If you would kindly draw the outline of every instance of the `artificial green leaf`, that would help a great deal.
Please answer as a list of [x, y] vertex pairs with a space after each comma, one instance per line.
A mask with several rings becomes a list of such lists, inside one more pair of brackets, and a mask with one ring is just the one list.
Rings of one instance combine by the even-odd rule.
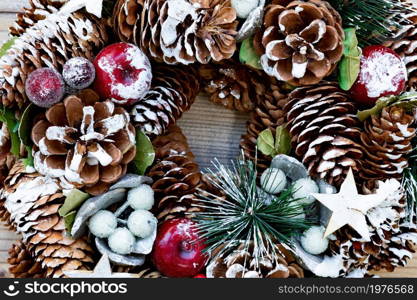
[[66, 233], [70, 233], [72, 229], [76, 216], [77, 212], [76, 211], [72, 211], [70, 212], [64, 216], [63, 217], [66, 231], [68, 232]]
[[14, 45], [15, 41], [17, 38], [18, 37], [14, 37], [10, 39], [3, 44], [0, 49], [0, 57], [4, 56], [10, 48]]
[[59, 212], [60, 216], [64, 217], [70, 212], [75, 210], [81, 206], [83, 202], [89, 198], [89, 194], [83, 192], [77, 189], [72, 189], [66, 197], [64, 203], [58, 212]]
[[30, 146], [26, 146], [27, 154], [28, 152], [28, 157], [23, 159], [24, 160], [22, 160], [25, 167], [32, 167], [34, 166], [34, 162], [32, 152], [32, 147]]
[[139, 130], [138, 130], [136, 134], [136, 149], [137, 147], [136, 155], [134, 161], [136, 168], [136, 172], [140, 175], [144, 175], [148, 167], [151, 166], [155, 158], [155, 152], [152, 144], [149, 138], [146, 134]]
[[339, 86], [344, 90], [349, 90], [352, 86], [356, 80], [359, 74], [360, 68], [360, 61], [361, 51], [358, 46], [358, 42], [354, 28], [348, 28], [344, 30], [345, 32], [345, 38], [343, 43], [344, 49], [343, 56], [339, 64]]
[[272, 156], [275, 152], [275, 144], [273, 135], [271, 130], [269, 129], [270, 128], [266, 129], [260, 133], [257, 139], [257, 146], [260, 151], [265, 155]]
[[19, 124], [18, 120], [15, 117], [15, 115], [13, 111], [7, 108], [2, 107], [1, 109], [0, 107], [0, 122], [1, 122], [5, 123], [8, 129], [10, 135], [11, 143], [11, 149], [10, 151], [14, 156], [19, 157], [20, 153], [20, 140], [16, 129], [18, 128]]
[[33, 144], [31, 138], [31, 129], [33, 124], [33, 120], [35, 116], [40, 110], [40, 108], [32, 103], [30, 103], [24, 111], [21, 117], [20, 122], [18, 129], [18, 133], [21, 143], [25, 145], [26, 146], [30, 146]]
[[260, 56], [257, 54], [255, 49], [253, 45], [253, 37], [251, 37], [244, 40], [243, 41], [240, 48], [239, 55], [240, 62], [256, 69], [262, 69], [262, 67], [260, 63]]
[[289, 132], [285, 126], [282, 125], [276, 128], [275, 146], [273, 147], [275, 148], [275, 152], [274, 157], [278, 154], [288, 154], [291, 150], [291, 137]]

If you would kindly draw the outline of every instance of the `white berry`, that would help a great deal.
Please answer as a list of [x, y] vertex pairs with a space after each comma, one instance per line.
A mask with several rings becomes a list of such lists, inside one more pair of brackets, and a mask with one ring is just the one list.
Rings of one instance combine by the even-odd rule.
[[236, 11], [236, 13], [239, 18], [246, 19], [249, 15], [251, 11], [252, 11], [258, 6], [259, 2], [258, 0], [232, 0], [231, 2], [232, 6]]
[[111, 250], [116, 253], [124, 255], [132, 252], [135, 239], [132, 233], [126, 228], [117, 228], [113, 233], [108, 239], [108, 244]]
[[104, 238], [108, 237], [113, 233], [117, 226], [117, 219], [115, 215], [111, 212], [106, 210], [100, 210], [94, 215], [90, 218], [88, 225], [90, 232], [95, 236], [100, 238]]
[[144, 184], [141, 185], [128, 191], [128, 193], [127, 200], [130, 206], [135, 210], [150, 210], [152, 207], [154, 203], [154, 192], [152, 188], [148, 185]]
[[262, 175], [260, 180], [261, 186], [265, 191], [271, 194], [277, 194], [281, 192], [285, 187], [287, 183], [286, 177], [283, 171], [280, 170], [275, 168], [269, 168], [264, 171]]
[[309, 204], [314, 203], [315, 199], [312, 195], [313, 193], [317, 193], [319, 192], [319, 188], [315, 181], [309, 178], [302, 178], [294, 182], [293, 186], [294, 192], [293, 197], [297, 199], [299, 199], [300, 202], [304, 204]]
[[129, 216], [127, 225], [131, 233], [140, 238], [145, 238], [152, 234], [157, 224], [157, 220], [152, 213], [146, 210], [136, 210]]
[[301, 237], [301, 244], [305, 251], [306, 251], [311, 254], [316, 255], [323, 253], [328, 248], [329, 242], [328, 238], [324, 238], [325, 227], [321, 226], [314, 226], [305, 231]]

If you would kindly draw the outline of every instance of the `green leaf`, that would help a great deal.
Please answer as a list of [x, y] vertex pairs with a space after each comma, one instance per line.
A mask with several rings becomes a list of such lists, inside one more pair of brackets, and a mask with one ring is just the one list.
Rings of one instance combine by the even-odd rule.
[[273, 135], [271, 130], [269, 128], [267, 129], [266, 129], [260, 133], [257, 139], [257, 146], [260, 151], [265, 155], [271, 156], [274, 154], [275, 150], [275, 144]]
[[27, 107], [23, 113], [21, 117], [20, 122], [18, 129], [18, 133], [21, 143], [25, 145], [26, 146], [31, 146], [33, 143], [31, 137], [31, 131], [33, 123], [33, 120], [35, 116], [40, 110], [41, 109], [32, 103], [30, 103]]
[[155, 158], [155, 152], [152, 144], [149, 138], [146, 134], [139, 130], [138, 130], [136, 134], [136, 143], [137, 149], [135, 158], [134, 163], [136, 168], [136, 172], [140, 175], [144, 175], [148, 167], [151, 166]]
[[278, 154], [288, 154], [291, 150], [291, 137], [289, 132], [285, 126], [282, 125], [276, 128], [275, 147], [275, 156]]
[[255, 49], [253, 45], [253, 37], [251, 37], [244, 40], [243, 41], [240, 48], [239, 55], [240, 62], [256, 69], [262, 69], [262, 67], [260, 63], [260, 56], [257, 54]]
[[72, 189], [69, 193], [66, 197], [66, 198], [63, 205], [62, 206], [58, 211], [61, 217], [65, 217], [68, 213], [77, 209], [78, 208], [90, 197], [89, 194], [83, 192], [77, 189]]
[[75, 219], [77, 213], [76, 211], [72, 211], [70, 212], [64, 216], [63, 217], [66, 231], [68, 232], [66, 233], [70, 233], [72, 229]]
[[17, 38], [18, 37], [14, 37], [10, 39], [3, 44], [0, 49], [0, 57], [4, 56], [7, 52], [14, 44]]
[[26, 146], [27, 154], [28, 152], [28, 157], [22, 160], [25, 167], [32, 167], [34, 166], [34, 162], [32, 154], [32, 147], [30, 146]]
[[11, 140], [11, 149], [10, 151], [14, 156], [19, 157], [20, 153], [20, 141], [16, 128], [18, 128], [19, 124], [18, 120], [15, 117], [15, 115], [13, 111], [7, 108], [1, 107], [0, 108], [0, 122], [6, 123], [10, 136]]
[[356, 80], [359, 74], [360, 68], [360, 63], [361, 51], [358, 46], [358, 42], [354, 28], [348, 28], [344, 30], [345, 32], [345, 39], [343, 43], [344, 47], [344, 54], [339, 64], [339, 84], [342, 90], [349, 90], [352, 86]]

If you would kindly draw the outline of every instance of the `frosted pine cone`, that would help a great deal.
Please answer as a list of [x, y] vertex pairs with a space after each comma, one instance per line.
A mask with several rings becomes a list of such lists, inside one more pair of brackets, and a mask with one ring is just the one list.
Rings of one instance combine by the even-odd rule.
[[293, 85], [304, 85], [315, 84], [333, 72], [343, 53], [343, 45], [344, 33], [342, 29], [340, 15], [328, 2], [319, 0], [303, 1], [275, 0], [266, 8], [263, 27], [257, 34], [254, 44], [260, 54], [262, 54], [261, 61], [262, 66], [266, 73], [280, 80], [288, 82]]
[[[22, 234], [26, 250], [31, 256], [34, 262], [41, 264], [42, 268], [45, 272], [45, 276], [50, 277], [63, 277], [63, 270], [71, 270], [86, 269], [90, 268], [93, 262], [92, 256], [93, 250], [86, 241], [86, 236], [79, 239], [73, 239], [66, 236], [64, 220], [59, 214], [58, 210], [63, 205], [65, 198], [57, 181], [49, 177], [45, 177], [38, 173], [33, 172], [33, 168], [26, 169], [22, 162], [18, 162], [13, 166], [1, 192], [1, 201], [8, 212], [9, 216], [8, 222], [13, 225], [17, 232]], [[16, 272], [19, 273], [19, 268], [16, 268]]]
[[77, 12], [72, 14], [61, 15], [58, 17], [54, 14], [46, 15], [45, 19], [39, 21], [32, 26], [26, 29], [26, 31], [16, 39], [14, 44], [0, 60], [0, 99], [4, 106], [13, 107], [25, 108], [28, 101], [25, 92], [25, 83], [29, 74], [36, 69], [43, 67], [49, 67], [61, 71], [63, 66], [70, 58], [78, 56], [92, 60], [96, 54], [108, 42], [107, 29], [103, 20], [99, 20], [92, 15]]
[[[236, 49], [236, 40], [235, 40], [237, 24], [235, 10], [231, 7], [230, 0], [209, 0], [205, 1], [193, 0], [146, 0], [144, 6], [145, 10], [143, 15], [148, 17], [144, 21], [141, 32], [136, 32], [135, 35], [140, 35], [140, 46], [143, 51], [155, 59], [170, 64], [180, 63], [183, 64], [190, 64], [196, 62], [206, 64], [212, 60], [217, 61], [230, 58], [234, 53]], [[136, 44], [139, 40], [136, 36]]]
[[216, 256], [216, 249], [213, 256], [215, 257], [209, 264], [207, 267], [207, 277], [210, 278], [304, 278], [304, 271], [297, 263], [294, 256], [286, 249], [280, 245], [278, 247], [280, 252], [273, 256], [260, 258], [257, 260], [253, 257], [251, 248], [246, 250], [243, 243], [234, 250], [225, 253], [220, 256]]
[[148, 172], [148, 176], [152, 178], [154, 182], [152, 187], [155, 192], [156, 211], [156, 215], [159, 220], [166, 220], [178, 217], [191, 217], [191, 213], [200, 209], [191, 205], [197, 201], [195, 193], [198, 188], [202, 186], [201, 174], [199, 170], [198, 164], [194, 162], [194, 157], [189, 148], [186, 138], [178, 127], [172, 125], [165, 134], [154, 139], [153, 144], [156, 151], [155, 162]]
[[132, 122], [136, 128], [138, 128], [149, 135], [156, 136], [163, 134], [170, 125], [174, 125], [184, 112], [190, 109], [200, 89], [199, 78], [194, 66], [175, 66], [157, 65], [153, 67], [153, 78], [151, 88], [140, 101], [132, 108], [131, 115]]
[[115, 6], [113, 14], [113, 24], [114, 30], [120, 41], [134, 43], [134, 35], [136, 32], [141, 33], [142, 13], [144, 5], [144, 0], [118, 0]]
[[415, 120], [413, 115], [406, 112], [401, 108], [393, 106], [394, 107], [386, 107], [381, 111], [380, 115], [372, 116], [364, 122], [364, 130], [361, 134], [361, 139], [365, 155], [362, 163], [361, 174], [364, 178], [374, 182], [377, 180], [382, 180], [392, 178], [401, 178], [404, 169], [408, 167], [408, 160], [407, 156], [413, 149], [411, 141], [416, 135], [416, 130], [413, 126]]
[[299, 87], [289, 94], [285, 108], [287, 120], [287, 127], [292, 137], [292, 142], [296, 155], [308, 169], [311, 176], [323, 179], [335, 186], [341, 185], [350, 167], [355, 171], [359, 170], [359, 159], [364, 155], [360, 141], [359, 121], [356, 116], [357, 110], [354, 103], [346, 92], [340, 90], [337, 83], [323, 82], [318, 85]]
[[133, 160], [136, 154], [135, 137], [135, 129], [130, 123], [129, 115], [123, 108], [115, 106], [110, 100], [99, 102], [98, 95], [91, 90], [84, 90], [77, 95], [67, 97], [64, 101], [49, 108], [45, 114], [45, 118], [37, 122], [32, 129], [32, 139], [36, 146], [34, 157], [35, 168], [42, 174], [55, 178], [59, 178], [62, 184], [70, 183], [78, 187], [85, 187], [86, 191], [92, 194], [102, 194], [113, 183], [126, 173], [127, 164]]

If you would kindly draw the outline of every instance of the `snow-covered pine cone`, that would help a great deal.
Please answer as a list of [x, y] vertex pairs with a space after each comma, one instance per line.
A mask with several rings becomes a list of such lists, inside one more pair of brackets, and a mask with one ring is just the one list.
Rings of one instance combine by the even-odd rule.
[[134, 40], [149, 57], [161, 62], [172, 64], [190, 64], [196, 62], [206, 64], [213, 60], [218, 61], [230, 58], [236, 50], [236, 40], [235, 40], [237, 24], [235, 11], [231, 6], [230, 0], [145, 0], [142, 24], [139, 32], [137, 26], [134, 35]]
[[162, 134], [182, 116], [183, 112], [189, 110], [195, 99], [200, 89], [199, 77], [194, 66], [177, 66], [153, 65], [153, 78], [151, 88], [140, 101], [132, 109], [130, 113], [132, 121], [135, 127], [152, 136], [158, 136]]
[[12, 47], [8, 50], [6, 54], [0, 58], [0, 100], [3, 106], [25, 108], [28, 101], [25, 91], [25, 83], [30, 73], [36, 69], [43, 67], [49, 67], [62, 71], [63, 66], [70, 58], [80, 56], [92, 60], [100, 49], [101, 50], [108, 41], [107, 29], [103, 20], [100, 20], [92, 15], [80, 12], [71, 14], [61, 15], [58, 17], [54, 14], [48, 15], [42, 20], [38, 21], [26, 29], [24, 33], [17, 37]]
[[135, 129], [131, 123], [129, 115], [124, 108], [116, 106], [109, 99], [101, 103], [97, 94], [91, 90], [85, 90], [76, 95], [69, 96], [62, 102], [54, 105], [46, 111], [45, 117], [36, 122], [32, 130], [32, 139], [35, 145], [34, 158], [34, 166], [41, 174], [59, 179], [62, 185], [69, 183], [94, 195], [100, 194], [106, 191], [109, 186], [123, 176], [126, 172], [128, 163], [132, 161], [136, 154]]
[[63, 270], [68, 270], [89, 269], [94, 262], [92, 258], [93, 250], [87, 242], [86, 237], [78, 239], [72, 239], [66, 235], [64, 220], [59, 214], [58, 210], [64, 203], [65, 198], [59, 185], [59, 182], [49, 177], [45, 177], [40, 174], [33, 171], [33, 168], [26, 168], [22, 162], [17, 162], [10, 171], [9, 176], [6, 180], [0, 195], [1, 200], [9, 215], [9, 222], [14, 225], [17, 232], [22, 234], [23, 240], [26, 250], [33, 258], [34, 262], [40, 263], [45, 273], [45, 277], [63, 277]]
[[261, 56], [261, 63], [265, 72], [271, 76], [275, 76], [279, 80], [285, 81], [297, 86], [315, 84], [319, 82], [325, 77], [332, 73], [343, 54], [343, 46], [344, 34], [340, 15], [328, 2], [319, 0], [302, 1], [280, 0], [273, 0], [271, 4], [266, 7], [262, 29], [258, 31], [255, 37], [254, 45]]
[[287, 127], [292, 137], [292, 144], [296, 155], [307, 168], [311, 176], [323, 179], [333, 185], [340, 186], [350, 168], [355, 171], [359, 171], [359, 160], [364, 155], [360, 141], [360, 123], [356, 116], [357, 110], [354, 103], [348, 94], [340, 89], [337, 83], [323, 82], [317, 85], [299, 87], [289, 94], [288, 101], [285, 107], [287, 122]]
[[304, 271], [297, 263], [294, 256], [286, 249], [280, 245], [278, 246], [280, 253], [270, 257], [259, 258], [259, 267], [252, 253], [251, 247], [246, 250], [243, 243], [235, 248], [220, 255], [216, 255], [216, 251], [221, 251], [222, 246], [214, 251], [214, 258], [209, 263], [207, 267], [207, 277], [210, 278], [304, 278]]

